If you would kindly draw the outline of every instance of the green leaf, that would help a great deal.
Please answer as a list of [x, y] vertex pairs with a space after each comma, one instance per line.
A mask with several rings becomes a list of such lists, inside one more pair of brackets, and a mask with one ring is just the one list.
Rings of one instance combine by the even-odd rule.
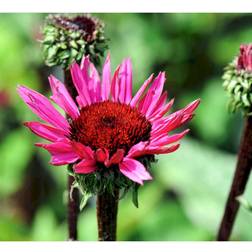
[[252, 204], [246, 199], [242, 196], [240, 196], [236, 198], [239, 203], [247, 210], [252, 213]]
[[88, 200], [91, 196], [91, 194], [83, 194], [82, 197], [79, 208], [81, 212], [83, 210], [86, 205], [86, 204]]
[[139, 204], [138, 203], [138, 193], [139, 185], [135, 183], [132, 189], [132, 201], [136, 208], [138, 208]]

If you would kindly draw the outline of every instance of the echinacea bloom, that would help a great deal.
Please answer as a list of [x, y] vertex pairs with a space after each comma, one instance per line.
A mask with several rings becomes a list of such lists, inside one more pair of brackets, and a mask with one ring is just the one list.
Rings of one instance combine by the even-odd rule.
[[240, 54], [237, 61], [237, 66], [238, 70], [242, 70], [241, 69], [245, 70], [249, 72], [252, 72], [252, 44], [247, 44], [249, 45], [241, 45], [240, 48]]
[[73, 171], [77, 174], [90, 174], [103, 169], [111, 170], [116, 169], [130, 180], [143, 185], [143, 181], [153, 179], [144, 164], [140, 162], [141, 158], [160, 154], [175, 152], [179, 147], [178, 141], [185, 136], [188, 130], [174, 134], [169, 133], [191, 120], [194, 112], [200, 101], [196, 100], [180, 110], [167, 116], [167, 112], [171, 109], [174, 100], [167, 101], [167, 91], [163, 92], [165, 80], [165, 72], [160, 72], [154, 79], [153, 74], [145, 81], [136, 94], [132, 98], [132, 68], [130, 59], [124, 59], [111, 78], [110, 58], [109, 54], [104, 64], [101, 78], [93, 64], [89, 61], [89, 57], [84, 57], [80, 66], [76, 63], [72, 64], [70, 68], [73, 82], [78, 94], [74, 99], [69, 94], [64, 84], [53, 76], [49, 77], [52, 94], [51, 99], [65, 111], [69, 119], [67, 119], [56, 110], [48, 99], [35, 91], [23, 86], [18, 86], [18, 93], [24, 101], [37, 116], [48, 124], [33, 122], [26, 122], [25, 125], [34, 133], [52, 143], [39, 143], [35, 145], [46, 149], [52, 155], [51, 164], [58, 165], [73, 164]]

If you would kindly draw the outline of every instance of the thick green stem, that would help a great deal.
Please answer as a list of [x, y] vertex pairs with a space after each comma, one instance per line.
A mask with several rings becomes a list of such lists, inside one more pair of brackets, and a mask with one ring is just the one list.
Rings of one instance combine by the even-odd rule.
[[226, 206], [225, 210], [219, 230], [217, 238], [218, 241], [225, 241], [229, 240], [232, 230], [239, 208], [239, 202], [237, 201], [237, 197], [243, 194], [245, 190], [248, 179], [251, 171], [252, 163], [252, 117], [247, 117], [245, 123], [244, 130], [239, 152], [238, 160], [235, 173]]
[[97, 212], [98, 232], [98, 237], [99, 241], [116, 241], [117, 219], [118, 206], [119, 196], [119, 189], [115, 188], [114, 191], [113, 196], [112, 194], [108, 192], [104, 192], [103, 194], [97, 196]]

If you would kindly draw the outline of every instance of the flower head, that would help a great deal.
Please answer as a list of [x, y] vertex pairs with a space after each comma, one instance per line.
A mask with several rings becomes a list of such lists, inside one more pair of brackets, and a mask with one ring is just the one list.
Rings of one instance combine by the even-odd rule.
[[241, 45], [240, 48], [240, 55], [238, 56], [237, 65], [238, 70], [240, 70], [242, 69], [249, 72], [252, 72], [252, 44], [248, 44], [250, 45]]
[[46, 22], [43, 32], [44, 37], [42, 41], [45, 61], [48, 66], [60, 65], [64, 67], [64, 68], [68, 68], [73, 61], [80, 62], [84, 55], [89, 55], [92, 62], [96, 64], [100, 64], [101, 57], [103, 57], [104, 53], [107, 48], [107, 40], [104, 36], [104, 30], [103, 32], [104, 24], [99, 20], [89, 15], [79, 15], [75, 16], [59, 15], [49, 15]]
[[45, 149], [52, 155], [51, 164], [56, 165], [73, 164], [73, 174], [77, 177], [78, 183], [87, 186], [83, 189], [98, 193], [113, 181], [119, 188], [129, 187], [135, 183], [142, 184], [146, 180], [153, 179], [148, 170], [148, 164], [153, 161], [154, 155], [175, 152], [179, 147], [178, 141], [187, 134], [188, 130], [174, 134], [170, 132], [180, 127], [193, 118], [193, 114], [200, 101], [196, 100], [185, 107], [171, 114], [167, 114], [173, 104], [173, 100], [167, 101], [167, 92], [163, 92], [165, 80], [165, 73], [161, 72], [154, 78], [152, 74], [143, 84], [134, 96], [132, 96], [132, 67], [130, 59], [125, 59], [117, 68], [115, 72], [111, 77], [110, 62], [109, 54], [104, 64], [101, 79], [93, 64], [89, 61], [89, 57], [84, 57], [80, 66], [74, 62], [70, 68], [73, 82], [78, 93], [77, 97], [71, 98], [64, 84], [53, 76], [49, 77], [52, 93], [51, 99], [63, 109], [69, 117], [68, 120], [55, 109], [47, 98], [33, 90], [23, 86], [18, 86], [18, 93], [31, 110], [47, 123], [28, 122], [24, 124], [34, 133], [50, 142], [35, 144]]
[[223, 77], [224, 82], [223, 85], [228, 94], [230, 98], [229, 107], [232, 112], [234, 112], [239, 109], [241, 109], [243, 113], [247, 115], [251, 114], [252, 96], [252, 44], [247, 45], [240, 45], [240, 53], [225, 69]]

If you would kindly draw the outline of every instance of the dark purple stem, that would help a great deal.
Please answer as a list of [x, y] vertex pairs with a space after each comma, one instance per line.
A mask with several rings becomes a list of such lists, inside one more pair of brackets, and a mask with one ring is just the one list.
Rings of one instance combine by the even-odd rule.
[[245, 190], [247, 182], [248, 181], [252, 165], [252, 117], [247, 117], [245, 121], [244, 130], [241, 142], [236, 169], [229, 195], [226, 205], [225, 211], [222, 220], [219, 230], [217, 238], [218, 241], [225, 241], [229, 240], [239, 207], [239, 202], [237, 201], [237, 197], [243, 194]]
[[116, 241], [117, 218], [118, 207], [119, 195], [119, 189], [115, 188], [113, 194], [110, 193], [112, 192], [105, 192], [102, 194], [97, 196], [97, 212], [98, 232], [98, 240], [101, 241]]
[[[79, 192], [77, 188], [73, 189], [72, 196], [73, 197], [70, 197], [70, 193], [72, 184], [74, 182], [74, 178], [72, 176], [68, 175], [68, 222], [69, 240], [70, 240], [74, 241], [78, 239], [78, 233], [77, 228], [79, 209]], [[72, 80], [71, 75], [69, 70], [65, 70], [64, 72], [65, 82], [67, 88], [72, 97], [76, 97], [76, 91], [72, 82]]]

